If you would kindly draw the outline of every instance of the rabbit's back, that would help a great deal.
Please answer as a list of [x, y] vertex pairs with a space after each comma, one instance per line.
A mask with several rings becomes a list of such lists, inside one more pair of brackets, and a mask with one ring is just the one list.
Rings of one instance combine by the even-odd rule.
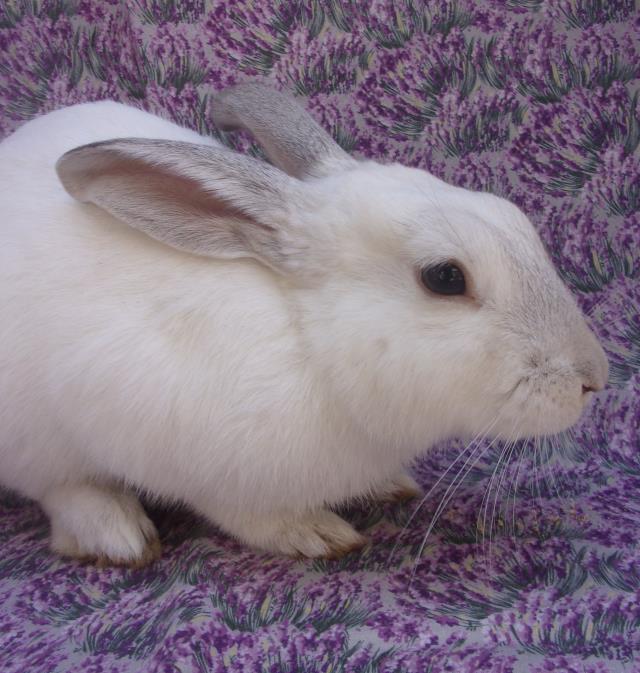
[[[8, 159], [12, 162], [24, 163], [37, 162], [42, 166], [53, 166], [62, 154], [80, 145], [116, 138], [126, 137], [170, 139], [214, 145], [216, 141], [160, 117], [130, 106], [112, 101], [99, 101], [75, 105], [57, 110], [29, 121], [0, 143], [0, 154], [3, 158], [2, 173], [11, 174], [12, 165], [3, 163]], [[34, 166], [29, 166], [29, 171], [33, 170]]]
[[218, 451], [216, 458], [203, 458], [225, 470], [230, 485], [240, 478], [237, 458], [255, 442], [265, 442], [258, 434], [270, 415], [300, 399], [297, 343], [281, 293], [268, 272], [252, 260], [216, 261], [176, 251], [126, 226], [95, 206], [80, 204], [65, 192], [55, 173], [54, 164], [61, 154], [77, 145], [118, 136], [159, 137], [210, 144], [215, 142], [145, 113], [109, 101], [66, 108], [29, 123], [0, 145], [0, 183], [4, 192], [0, 201], [0, 304], [3, 314], [0, 336], [0, 479], [34, 498], [59, 475], [100, 472], [126, 478], [165, 495], [183, 496], [186, 483], [199, 484], [190, 472], [201, 472], [204, 450]]

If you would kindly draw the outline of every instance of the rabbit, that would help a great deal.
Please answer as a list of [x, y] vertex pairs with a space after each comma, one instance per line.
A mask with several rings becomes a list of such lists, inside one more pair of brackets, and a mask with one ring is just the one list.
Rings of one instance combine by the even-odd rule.
[[62, 555], [136, 567], [153, 561], [160, 553], [158, 534], [137, 497], [146, 494], [164, 502], [184, 503], [246, 546], [297, 557], [335, 557], [362, 547], [367, 539], [334, 511], [340, 504], [363, 495], [391, 499], [416, 495], [420, 489], [407, 471], [412, 461], [437, 443], [455, 437], [525, 438], [559, 432], [575, 423], [592, 396], [606, 385], [608, 366], [602, 348], [557, 272], [531, 222], [514, 204], [496, 196], [452, 186], [420, 169], [354, 158], [340, 148], [291, 95], [252, 79], [216, 94], [213, 121], [222, 131], [247, 130], [260, 142], [269, 162], [233, 151], [214, 139], [111, 100], [74, 105], [29, 121], [0, 144], [0, 479], [3, 485], [39, 502], [51, 521], [50, 547]]

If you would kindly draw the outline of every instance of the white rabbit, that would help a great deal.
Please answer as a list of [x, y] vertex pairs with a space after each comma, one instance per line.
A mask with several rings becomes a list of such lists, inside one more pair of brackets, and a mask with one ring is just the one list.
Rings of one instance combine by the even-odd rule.
[[0, 145], [0, 481], [41, 503], [51, 520], [51, 547], [62, 554], [130, 564], [147, 563], [159, 553], [157, 533], [135, 496], [136, 491], [187, 504], [245, 543], [271, 551], [311, 557], [336, 555], [361, 546], [365, 539], [329, 508], [357, 495], [408, 495], [417, 488], [403, 467], [440, 439], [484, 433], [511, 438], [554, 433], [575, 423], [592, 391], [602, 389], [608, 376], [605, 355], [552, 266], [532, 225], [514, 205], [497, 197], [450, 186], [421, 170], [352, 159], [290, 97], [253, 81], [223, 92], [216, 102], [216, 122], [224, 129], [251, 129], [274, 165], [235, 152], [212, 140], [141, 111], [108, 101], [77, 105], [28, 122]]

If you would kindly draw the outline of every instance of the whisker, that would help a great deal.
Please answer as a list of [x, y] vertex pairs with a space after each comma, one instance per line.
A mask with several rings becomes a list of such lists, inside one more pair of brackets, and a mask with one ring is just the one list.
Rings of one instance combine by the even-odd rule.
[[[567, 434], [573, 444], [577, 444], [578, 440], [575, 433], [574, 428], [570, 428], [567, 432]], [[572, 510], [577, 515], [578, 510], [578, 506], [576, 500], [576, 498], [572, 495], [570, 499], [570, 502]], [[568, 478], [569, 476], [565, 467], [563, 465], [563, 470], [565, 474], [565, 478]]]
[[472, 450], [470, 455], [473, 455], [479, 443], [483, 441], [487, 434], [493, 429], [499, 418], [499, 413], [490, 423], [473, 438], [440, 476], [430, 489], [421, 499], [398, 535], [395, 543], [388, 558], [387, 562], [389, 565], [400, 543], [400, 539], [404, 534], [426, 501], [436, 489], [446, 476], [464, 456], [474, 443], [477, 443], [475, 448]]
[[[490, 444], [482, 450], [481, 443], [477, 445], [468, 457], [466, 461], [458, 471], [449, 485], [438, 506], [433, 516], [417, 553], [412, 573], [413, 579], [418, 562], [421, 557], [429, 537], [441, 515], [461, 484], [480, 458], [488, 451], [496, 440], [495, 437]], [[471, 459], [480, 449], [480, 453], [475, 458], [469, 467], [465, 470]]]
[[608, 297], [605, 295], [598, 300], [589, 310], [589, 311], [584, 313], [585, 317], [591, 318], [593, 317], [593, 313], [604, 304], [608, 301]]
[[[488, 486], [485, 490], [483, 497], [480, 504], [478, 516], [476, 523], [476, 546], [479, 542], [478, 537], [479, 530], [482, 534], [482, 544], [484, 549], [485, 532], [486, 518], [483, 522], [481, 527], [480, 524], [480, 520], [485, 502], [490, 492], [494, 476], [498, 467], [502, 453], [501, 452], [498, 461], [494, 467]], [[492, 442], [491, 447], [494, 442]]]
[[541, 487], [545, 499], [549, 499], [551, 495], [551, 489], [549, 484], [544, 453], [544, 439], [541, 437], [537, 437], [537, 446], [540, 480]]
[[[558, 435], [550, 438], [553, 448], [554, 454], [558, 457], [558, 461], [557, 465], [559, 470], [560, 470], [565, 482], [568, 482], [568, 475], [564, 464], [560, 462], [561, 452], [558, 446], [552, 443], [555, 441], [560, 441]], [[569, 501], [572, 511], [577, 512], [577, 507], [575, 498], [573, 496], [561, 495], [558, 497], [565, 501]], [[569, 434], [573, 431], [563, 432], [562, 434], [565, 438], [568, 437], [574, 441], [573, 434]]]
[[[486, 489], [480, 504], [476, 525], [476, 547], [479, 543], [478, 534], [479, 530], [482, 535], [482, 548], [484, 553], [486, 530], [486, 517], [492, 484], [498, 467], [504, 453], [501, 453], [495, 468], [491, 476], [489, 484]], [[508, 393], [503, 403], [506, 404], [516, 392], [525, 379], [521, 378], [517, 382]], [[517, 436], [514, 432], [518, 421], [515, 419], [511, 432], [509, 436]], [[484, 515], [481, 527], [480, 520], [482, 516], [483, 507], [484, 505]]]
[[[483, 526], [486, 531], [486, 517], [488, 513], [488, 509], [490, 497], [491, 486], [494, 480], [494, 476], [499, 475], [496, 485], [494, 500], [488, 533], [489, 541], [488, 548], [489, 546], [489, 569], [491, 569], [491, 559], [492, 537], [497, 502], [499, 495], [502, 481], [506, 467], [506, 459], [515, 444], [515, 440], [508, 439], [499, 457], [489, 485], [489, 496], [486, 501]], [[499, 469], [504, 459], [505, 461], [504, 467], [500, 471]], [[483, 541], [483, 555], [485, 555]]]
[[[486, 558], [485, 548], [487, 533], [487, 520], [489, 503], [491, 499], [491, 495], [495, 478], [498, 472], [503, 457], [508, 447], [508, 443], [503, 446], [500, 452], [496, 463], [492, 472], [491, 477], [486, 492], [486, 496], [481, 504], [481, 509], [484, 508], [482, 531], [483, 538], [482, 539], [482, 553]], [[489, 529], [489, 543], [491, 539], [491, 532]]]
[[538, 438], [537, 435], [534, 439], [534, 459], [533, 463], [534, 471], [534, 484], [536, 488], [538, 496], [537, 501], [538, 507], [541, 508], [542, 506], [542, 497], [540, 489], [539, 465], [538, 458]]
[[551, 438], [546, 438], [545, 443], [547, 446], [547, 456], [549, 456], [545, 463], [546, 470], [549, 474], [549, 480], [553, 489], [558, 500], [562, 500], [562, 496], [555, 477], [554, 471], [553, 469], [549, 470], [549, 466], [553, 468], [553, 465], [550, 465], [551, 459], [556, 455], [555, 447], [553, 446]]
[[519, 485], [519, 478], [525, 452], [526, 448], [526, 443], [522, 442], [521, 446], [517, 465], [515, 481], [513, 485], [513, 497], [512, 520], [512, 533], [515, 540], [516, 537], [516, 501], [517, 493]]
[[512, 454], [517, 444], [517, 440], [514, 438], [511, 442], [505, 457], [503, 467], [500, 473], [495, 495], [491, 519], [491, 523], [489, 532], [490, 536], [489, 543], [489, 557], [491, 560], [491, 533], [495, 519], [498, 498], [502, 489], [504, 478], [509, 469]]

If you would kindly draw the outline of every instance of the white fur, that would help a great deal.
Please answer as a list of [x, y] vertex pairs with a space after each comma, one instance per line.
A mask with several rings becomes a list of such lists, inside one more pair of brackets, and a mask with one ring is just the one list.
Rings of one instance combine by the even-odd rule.
[[[76, 535], [66, 553], [104, 555], [114, 559], [137, 558], [147, 533], [138, 513], [123, 517], [125, 532], [111, 535], [100, 529], [95, 503], [123, 497], [112, 489], [131, 486], [163, 499], [185, 502], [245, 542], [275, 551], [321, 556], [362, 543], [359, 534], [323, 508], [372, 491], [386, 492], [406, 464], [435, 442], [454, 435], [475, 435], [495, 421], [492, 434], [520, 436], [559, 431], [576, 421], [585, 403], [582, 384], [600, 388], [607, 378], [603, 353], [550, 264], [531, 225], [517, 208], [495, 197], [453, 188], [418, 170], [366, 162], [340, 174], [308, 180], [305, 208], [295, 211], [302, 232], [316, 232], [301, 279], [280, 276], [254, 260], [212, 260], [176, 250], [127, 227], [94, 206], [77, 203], [64, 190], [53, 167], [60, 156], [78, 145], [118, 137], [161, 138], [215, 146], [214, 141], [140, 111], [107, 101], [70, 107], [27, 123], [0, 145], [0, 475], [3, 484], [43, 503], [53, 519], [54, 547], [65, 552], [64, 535]], [[433, 297], [418, 284], [416, 271], [423, 262], [452, 258], [460, 260], [473, 282], [473, 299]], [[76, 522], [84, 511], [96, 535]]]

